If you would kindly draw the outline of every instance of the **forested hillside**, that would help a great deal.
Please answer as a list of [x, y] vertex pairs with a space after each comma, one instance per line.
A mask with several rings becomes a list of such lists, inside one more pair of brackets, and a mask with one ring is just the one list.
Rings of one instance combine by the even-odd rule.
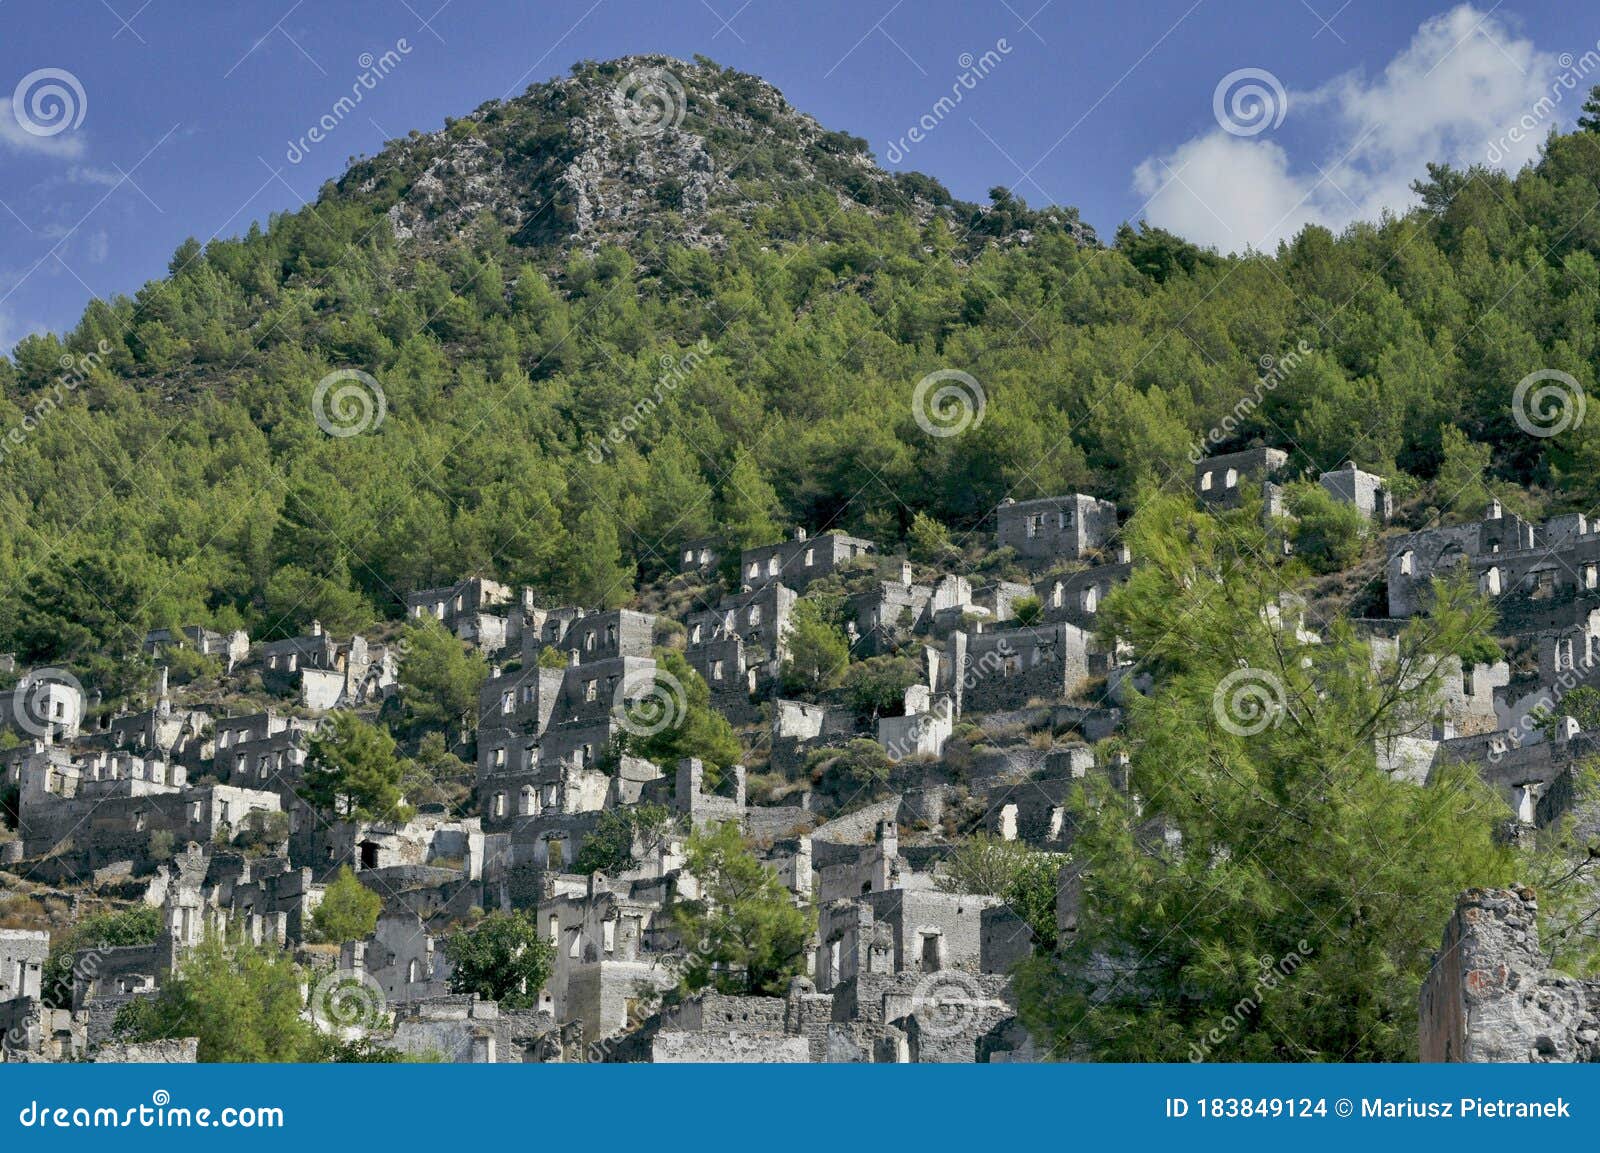
[[[1333, 235], [1312, 227], [1274, 253], [1223, 259], [1155, 230], [1124, 227], [1104, 246], [1065, 209], [1036, 213], [1000, 190], [983, 209], [955, 201], [931, 179], [883, 174], [859, 140], [801, 117], [764, 83], [703, 62], [673, 65], [685, 88], [682, 124], [663, 135], [628, 133], [608, 101], [628, 62], [592, 65], [359, 162], [312, 205], [234, 238], [182, 245], [164, 277], [130, 297], [92, 303], [72, 333], [25, 339], [0, 366], [0, 646], [33, 661], [83, 661], [93, 650], [130, 651], [154, 625], [247, 626], [253, 636], [293, 635], [314, 617], [341, 632], [399, 612], [406, 591], [477, 572], [533, 587], [553, 602], [617, 606], [686, 539], [720, 534], [731, 549], [771, 541], [787, 522], [850, 530], [893, 547], [938, 521], [959, 541], [1002, 499], [1082, 490], [1131, 506], [1145, 484], [1187, 485], [1197, 443], [1228, 422], [1212, 451], [1262, 441], [1292, 451], [1296, 467], [1327, 470], [1347, 459], [1389, 477], [1418, 514], [1476, 506], [1486, 486], [1530, 513], [1592, 508], [1600, 492], [1600, 421], [1533, 438], [1513, 421], [1512, 389], [1534, 369], [1558, 369], [1589, 385], [1600, 353], [1600, 134], [1552, 137], [1541, 163], [1516, 175], [1431, 168], [1416, 211]], [[958, 436], [929, 436], [912, 408], [917, 381], [940, 368], [970, 373], [984, 391], [983, 418]], [[317, 384], [338, 369], [361, 370], [382, 390], [381, 421], [370, 383], [349, 377], [313, 405]]]

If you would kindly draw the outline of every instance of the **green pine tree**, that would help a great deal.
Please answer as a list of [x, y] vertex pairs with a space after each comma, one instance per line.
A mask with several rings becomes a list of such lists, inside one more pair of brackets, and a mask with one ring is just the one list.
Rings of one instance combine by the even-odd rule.
[[395, 742], [387, 732], [347, 711], [332, 712], [309, 742], [303, 794], [307, 802], [335, 819], [386, 822], [409, 821], [412, 811], [399, 790], [405, 767], [397, 756]]
[[1417, 998], [1441, 930], [1462, 888], [1509, 881], [1512, 859], [1494, 835], [1508, 811], [1471, 768], [1444, 769], [1425, 787], [1387, 776], [1376, 766], [1375, 741], [1415, 731], [1432, 717], [1447, 657], [1493, 621], [1486, 605], [1462, 585], [1439, 586], [1432, 614], [1407, 624], [1395, 659], [1375, 671], [1372, 649], [1347, 623], [1333, 623], [1316, 644], [1280, 621], [1280, 596], [1304, 587], [1303, 570], [1273, 552], [1256, 503], [1227, 515], [1197, 514], [1187, 496], [1147, 502], [1127, 526], [1137, 568], [1101, 606], [1103, 631], [1131, 642], [1156, 680], [1151, 692], [1129, 702], [1130, 792], [1093, 777], [1073, 803], [1077, 933], [1057, 957], [1033, 959], [1018, 977], [1023, 1019], [1055, 1052], [1105, 1060], [1413, 1060], [1416, 1054]]
[[780, 996], [786, 993], [790, 978], [805, 973], [806, 949], [816, 922], [812, 910], [795, 902], [774, 871], [761, 863], [746, 845], [736, 825], [730, 822], [692, 833], [686, 845], [686, 868], [700, 883], [701, 897], [676, 905], [673, 918], [683, 941], [693, 943], [680, 979], [685, 992], [711, 987], [727, 992]]

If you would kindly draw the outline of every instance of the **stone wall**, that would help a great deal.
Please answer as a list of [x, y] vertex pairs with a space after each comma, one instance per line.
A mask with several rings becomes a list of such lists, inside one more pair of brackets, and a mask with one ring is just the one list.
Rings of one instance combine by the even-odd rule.
[[0, 933], [0, 1003], [25, 997], [36, 998], [41, 995], [42, 969], [49, 952], [49, 933], [42, 931], [2, 929]]
[[661, 1032], [651, 1041], [650, 1060], [655, 1063], [803, 1063], [810, 1060], [809, 1044], [807, 1038], [782, 1034], [755, 1034], [732, 1032]]
[[1533, 889], [1470, 889], [1460, 897], [1431, 970], [1422, 987], [1419, 1008], [1419, 1054], [1422, 1061], [1507, 1062], [1511, 1063], [1595, 1061], [1600, 1028], [1595, 1018], [1596, 990], [1589, 984], [1548, 970], [1539, 946], [1536, 918], [1538, 908]]
[[95, 1063], [177, 1064], [189, 1064], [197, 1062], [198, 1038], [182, 1038], [141, 1043], [113, 1043], [100, 1046], [91, 1053], [90, 1060]]

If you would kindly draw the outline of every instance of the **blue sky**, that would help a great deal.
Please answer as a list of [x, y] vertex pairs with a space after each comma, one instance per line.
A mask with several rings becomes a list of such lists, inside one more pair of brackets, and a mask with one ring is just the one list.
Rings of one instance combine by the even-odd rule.
[[[566, 71], [575, 60], [645, 52], [706, 56], [764, 77], [825, 124], [866, 138], [882, 163], [930, 173], [970, 200], [1003, 183], [1031, 202], [1072, 203], [1107, 237], [1120, 220], [1142, 216], [1223, 249], [1269, 246], [1311, 220], [1336, 226], [1406, 204], [1406, 187], [1429, 159], [1520, 165], [1551, 125], [1571, 126], [1583, 91], [1600, 80], [1600, 23], [1583, 5], [1481, 0], [1476, 7], [1393, 0], [818, 0], [587, 0], [529, 3], [495, 0], [0, 0], [0, 348], [32, 330], [70, 327], [90, 297], [132, 292], [163, 270], [184, 237], [228, 236], [306, 202], [355, 155]], [[385, 51], [399, 61], [322, 143], [293, 147]], [[959, 106], [937, 108], [966, 72]]]

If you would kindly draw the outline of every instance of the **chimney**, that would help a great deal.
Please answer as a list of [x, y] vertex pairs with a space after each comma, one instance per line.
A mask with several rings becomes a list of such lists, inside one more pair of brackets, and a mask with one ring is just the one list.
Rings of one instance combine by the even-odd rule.
[[898, 830], [896, 822], [890, 818], [878, 822], [875, 832], [875, 838], [884, 856], [894, 856], [898, 851]]
[[807, 539], [807, 530], [802, 526], [798, 526], [794, 529], [793, 538], [797, 541], [803, 541]]
[[900, 583], [904, 585], [911, 585], [913, 578], [912, 564], [907, 560], [900, 561]]
[[310, 634], [313, 637], [321, 637], [323, 634], [323, 627], [320, 620], [312, 620]]

